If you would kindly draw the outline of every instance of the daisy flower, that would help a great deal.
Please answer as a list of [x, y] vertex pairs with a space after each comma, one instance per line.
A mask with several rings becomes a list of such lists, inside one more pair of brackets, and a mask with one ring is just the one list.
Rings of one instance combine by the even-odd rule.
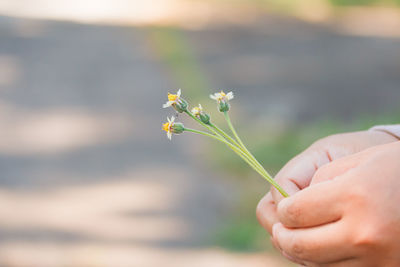
[[210, 98], [216, 100], [218, 104], [219, 111], [224, 112], [228, 111], [230, 108], [229, 104], [229, 100], [232, 100], [234, 97], [233, 92], [230, 92], [226, 94], [222, 91], [218, 92], [220, 93], [215, 93], [210, 95]]
[[163, 106], [163, 108], [166, 108], [171, 106], [180, 113], [181, 113], [186, 110], [188, 105], [186, 101], [181, 97], [181, 90], [180, 88], [176, 94], [174, 94], [168, 93], [168, 100]]
[[204, 112], [202, 107], [200, 103], [198, 106], [193, 108], [191, 111], [193, 115], [199, 118], [200, 118], [201, 121], [206, 124], [209, 124], [210, 120], [210, 116]]
[[203, 109], [200, 103], [197, 107], [192, 108], [191, 112], [193, 112], [191, 113], [197, 117], [199, 117], [202, 112], [203, 112]]
[[177, 134], [179, 134], [183, 132], [184, 131], [184, 127], [182, 123], [176, 122], [175, 121], [175, 117], [172, 116], [171, 119], [167, 117], [167, 122], [162, 125], [162, 131], [163, 129], [166, 133], [169, 140], [170, 138], [170, 141], [172, 137], [172, 133]]
[[227, 102], [232, 99], [234, 98], [233, 92], [230, 92], [226, 94], [221, 90], [219, 93], [215, 93], [210, 95], [210, 98], [218, 101], [219, 102], [223, 101]]

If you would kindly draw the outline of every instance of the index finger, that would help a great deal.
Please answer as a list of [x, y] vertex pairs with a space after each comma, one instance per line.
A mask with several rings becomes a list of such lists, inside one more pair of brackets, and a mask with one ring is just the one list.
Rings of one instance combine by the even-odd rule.
[[[313, 176], [319, 167], [331, 161], [326, 156], [326, 154], [318, 150], [306, 150], [288, 162], [278, 173], [275, 177], [276, 182], [290, 195], [292, 195], [297, 192], [309, 186]], [[276, 204], [277, 204], [284, 198], [276, 188], [271, 188], [272, 197]]]

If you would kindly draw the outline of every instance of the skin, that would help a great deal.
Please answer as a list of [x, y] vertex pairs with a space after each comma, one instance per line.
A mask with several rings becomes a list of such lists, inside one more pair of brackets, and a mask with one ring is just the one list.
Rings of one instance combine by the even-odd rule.
[[[378, 234], [371, 229], [384, 231], [386, 222], [382, 222], [382, 227], [378, 227], [379, 218], [390, 217], [387, 210], [383, 211], [382, 207], [386, 207], [393, 213], [392, 207], [388, 204], [400, 202], [388, 201], [387, 195], [399, 179], [390, 179], [385, 176], [385, 184], [381, 178], [382, 168], [385, 172], [393, 171], [390, 177], [400, 177], [397, 167], [400, 156], [395, 157], [394, 152], [382, 144], [398, 147], [400, 143], [396, 138], [384, 132], [369, 131], [335, 135], [319, 140], [302, 153], [290, 161], [276, 176], [276, 181], [292, 196], [284, 200], [277, 190], [271, 190], [260, 202], [257, 209], [257, 216], [262, 226], [273, 236], [272, 241], [277, 248], [289, 259], [307, 266], [382, 266], [365, 257], [351, 250], [360, 246], [378, 248], [360, 237], [370, 238], [371, 233]], [[385, 156], [379, 161], [374, 154], [384, 154], [384, 149], [393, 152], [386, 152], [393, 157]], [[383, 253], [379, 254], [364, 250], [365, 255], [374, 255], [382, 260]], [[376, 196], [377, 184], [383, 188], [379, 191], [382, 196]], [[379, 203], [374, 203], [377, 199], [381, 199], [383, 203]], [[400, 235], [396, 235], [395, 241], [399, 240]], [[400, 266], [398, 262], [392, 266]], [[352, 256], [345, 255], [348, 251]], [[366, 214], [360, 214], [363, 209]], [[400, 223], [395, 226], [400, 228]], [[396, 191], [400, 192], [400, 186]], [[370, 192], [374, 192], [373, 198]], [[400, 250], [396, 250], [398, 255]], [[374, 160], [378, 163], [373, 164]]]

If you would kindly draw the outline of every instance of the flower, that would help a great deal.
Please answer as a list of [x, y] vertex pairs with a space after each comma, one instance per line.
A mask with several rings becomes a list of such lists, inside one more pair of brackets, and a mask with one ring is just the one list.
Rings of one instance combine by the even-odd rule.
[[168, 93], [168, 100], [163, 106], [163, 108], [166, 108], [171, 106], [180, 113], [187, 110], [188, 104], [181, 96], [181, 89], [179, 89], [177, 93], [178, 94], [174, 94]]
[[229, 100], [233, 99], [234, 97], [233, 92], [230, 92], [226, 94], [222, 91], [221, 92], [213, 94], [210, 95], [210, 98], [216, 100], [218, 104], [219, 110], [219, 111], [224, 112], [228, 111], [230, 108], [229, 104]]
[[193, 115], [199, 118], [200, 118], [201, 121], [206, 124], [209, 124], [210, 120], [210, 116], [204, 112], [202, 107], [200, 103], [198, 106], [193, 108], [191, 111]]
[[197, 107], [195, 107], [191, 110], [192, 114], [198, 117], [203, 111], [203, 109], [200, 103]]
[[171, 140], [172, 136], [172, 133], [177, 134], [184, 132], [184, 126], [182, 123], [176, 122], [175, 121], [175, 117], [172, 116], [171, 119], [167, 117], [167, 122], [162, 125], [162, 131], [163, 129], [166, 133], [168, 138]]
[[226, 101], [226, 102], [234, 98], [233, 92], [230, 92], [226, 94], [222, 91], [221, 92], [212, 94], [211, 93], [210, 98], [219, 101], [217, 102]]
[[181, 96], [181, 89], [179, 89], [176, 95], [174, 94], [168, 93], [168, 102], [162, 106], [165, 108], [177, 103], [178, 103], [179, 100]]

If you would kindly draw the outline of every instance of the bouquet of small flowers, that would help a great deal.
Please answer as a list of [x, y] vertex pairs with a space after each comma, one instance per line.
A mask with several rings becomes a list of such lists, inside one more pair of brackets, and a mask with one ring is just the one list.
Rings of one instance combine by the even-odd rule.
[[175, 122], [175, 117], [167, 118], [167, 122], [162, 125], [162, 129], [166, 132], [168, 138], [171, 139], [173, 134], [180, 134], [184, 132], [190, 132], [203, 135], [219, 141], [226, 145], [239, 156], [264, 178], [281, 193], [284, 197], [288, 197], [288, 195], [274, 180], [257, 160], [248, 150], [238, 135], [232, 123], [229, 115], [230, 105], [229, 101], [234, 98], [233, 92], [225, 93], [223, 91], [210, 95], [211, 99], [216, 100], [218, 106], [218, 110], [223, 114], [230, 129], [233, 135], [233, 138], [212, 122], [209, 114], [205, 112], [200, 104], [190, 110], [188, 103], [181, 95], [181, 91], [180, 88], [176, 94], [172, 94], [168, 93], [168, 101], [163, 106], [163, 108], [173, 107], [178, 113], [184, 113], [196, 121], [208, 131], [202, 131], [185, 127], [181, 122]]

